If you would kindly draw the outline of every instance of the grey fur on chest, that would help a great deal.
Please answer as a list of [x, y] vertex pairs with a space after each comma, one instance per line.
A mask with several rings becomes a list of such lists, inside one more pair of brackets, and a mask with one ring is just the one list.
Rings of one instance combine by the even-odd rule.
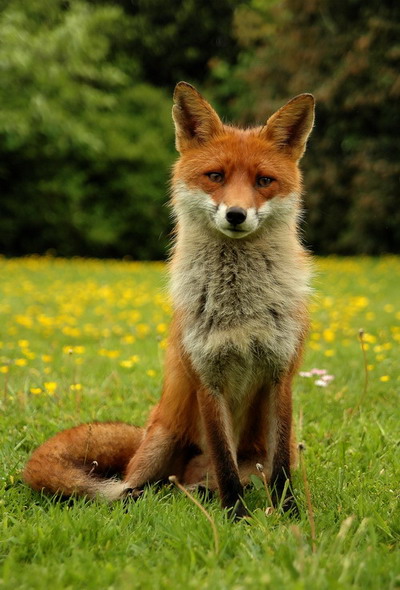
[[240, 383], [240, 389], [248, 388], [272, 372], [276, 372], [289, 363], [295, 352], [301, 329], [295, 316], [302, 296], [292, 268], [285, 268], [284, 261], [276, 260], [269, 253], [253, 244], [245, 244], [234, 241], [221, 241], [207, 244], [195, 251], [191, 259], [183, 258], [182, 263], [174, 273], [172, 284], [173, 301], [185, 312], [186, 319], [183, 331], [183, 343], [201, 377], [214, 389], [228, 386], [231, 391]]
[[[272, 320], [279, 323], [281, 298], [277, 292], [280, 288], [279, 281], [271, 272], [272, 262], [264, 255], [258, 252], [252, 252], [252, 256], [247, 256], [242, 252], [229, 243], [224, 243], [212, 251], [205, 249], [202, 259], [200, 255], [196, 265], [195, 272], [197, 276], [196, 295], [192, 302], [192, 310], [203, 325], [205, 331], [225, 330], [237, 327], [245, 328], [255, 320], [269, 325]], [[197, 299], [197, 306], [193, 305]]]

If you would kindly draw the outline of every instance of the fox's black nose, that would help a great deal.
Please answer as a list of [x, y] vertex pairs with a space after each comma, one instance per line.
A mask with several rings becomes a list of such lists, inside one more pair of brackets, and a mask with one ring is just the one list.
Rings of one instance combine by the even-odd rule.
[[240, 207], [234, 206], [229, 208], [228, 208], [226, 212], [226, 218], [228, 222], [232, 225], [236, 226], [242, 224], [246, 219], [247, 215], [247, 211]]

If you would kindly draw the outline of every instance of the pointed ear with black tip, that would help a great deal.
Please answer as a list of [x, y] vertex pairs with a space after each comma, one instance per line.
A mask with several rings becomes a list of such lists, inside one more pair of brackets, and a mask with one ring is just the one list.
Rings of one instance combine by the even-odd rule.
[[222, 131], [223, 126], [221, 121], [217, 114], [210, 105], [193, 86], [185, 82], [179, 82], [176, 86], [174, 93], [174, 104], [172, 113], [175, 124], [176, 134], [176, 147], [178, 152], [182, 152], [189, 148], [201, 144]]
[[314, 107], [315, 103], [314, 98], [311, 94], [301, 94], [292, 99], [269, 118], [264, 128], [262, 129], [261, 134], [266, 140], [271, 141], [280, 149], [287, 152], [291, 157], [297, 161], [301, 158], [305, 150], [308, 137], [312, 129], [314, 121]]

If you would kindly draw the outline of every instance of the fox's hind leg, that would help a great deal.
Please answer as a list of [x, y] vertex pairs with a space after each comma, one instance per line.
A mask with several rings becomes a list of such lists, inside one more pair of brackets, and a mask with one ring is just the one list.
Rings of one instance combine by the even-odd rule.
[[126, 490], [141, 488], [147, 483], [152, 483], [166, 479], [172, 474], [181, 479], [188, 457], [187, 450], [196, 438], [198, 411], [195, 393], [195, 385], [193, 375], [181, 356], [179, 347], [170, 346], [167, 351], [166, 368], [162, 397], [159, 403], [152, 411], [143, 441], [137, 452], [131, 459], [125, 472], [124, 483]]
[[157, 423], [153, 423], [148, 428], [143, 442], [138, 451], [131, 459], [126, 470], [123, 485], [122, 495], [134, 490], [141, 489], [146, 483], [152, 483], [166, 479], [169, 475], [173, 475], [174, 468], [173, 464], [177, 454], [177, 442], [173, 432], [170, 431], [161, 424]]

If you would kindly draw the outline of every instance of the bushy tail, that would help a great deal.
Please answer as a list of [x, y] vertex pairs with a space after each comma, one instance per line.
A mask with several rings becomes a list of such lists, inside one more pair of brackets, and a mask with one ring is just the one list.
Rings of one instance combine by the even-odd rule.
[[78, 426], [61, 432], [49, 439], [34, 451], [25, 468], [23, 475], [24, 481], [35, 490], [51, 493], [58, 493], [64, 496], [69, 496], [73, 494], [90, 497], [102, 496], [110, 500], [118, 499], [124, 491], [124, 484], [113, 476], [123, 474], [131, 458], [137, 450], [144, 436], [144, 429], [123, 423], [99, 423], [95, 422]]

